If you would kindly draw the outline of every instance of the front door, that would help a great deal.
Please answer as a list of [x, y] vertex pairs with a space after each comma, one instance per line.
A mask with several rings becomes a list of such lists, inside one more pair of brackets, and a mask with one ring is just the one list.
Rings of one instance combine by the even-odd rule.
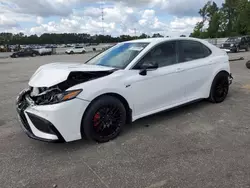
[[[170, 41], [161, 44], [155, 47], [135, 65], [132, 71], [131, 69], [133, 75], [129, 77], [126, 81], [129, 86], [128, 91], [130, 98], [133, 102], [134, 108], [134, 114], [135, 119], [139, 118], [146, 115], [174, 106], [185, 101], [185, 89], [182, 84], [183, 80], [182, 74], [178, 60], [176, 50], [177, 50], [176, 41]], [[146, 75], [139, 75], [142, 65], [153, 62], [157, 63], [159, 67], [156, 69], [148, 70]]]

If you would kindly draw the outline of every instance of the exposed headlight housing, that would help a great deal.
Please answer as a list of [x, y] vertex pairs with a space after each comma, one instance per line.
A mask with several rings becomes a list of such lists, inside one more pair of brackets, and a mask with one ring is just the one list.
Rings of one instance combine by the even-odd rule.
[[80, 90], [66, 91], [62, 93], [57, 94], [53, 97], [53, 101], [51, 101], [52, 103], [54, 103], [52, 102], [57, 103], [70, 100], [76, 98], [82, 91], [82, 89], [78, 89]]
[[77, 97], [82, 91], [82, 89], [78, 89], [80, 90], [75, 90], [65, 91], [61, 92], [57, 90], [51, 90], [41, 95], [35, 96], [32, 97], [32, 98], [38, 106], [39, 105], [44, 105], [55, 104], [71, 100]]
[[234, 47], [234, 44], [231, 44], [230, 47]]
[[221, 44], [221, 47], [224, 47], [224, 44]]
[[50, 100], [50, 104], [54, 104], [70, 100], [76, 98], [82, 91], [82, 89], [78, 89], [80, 90], [75, 90], [67, 91], [57, 94], [56, 94], [53, 96], [51, 102]]

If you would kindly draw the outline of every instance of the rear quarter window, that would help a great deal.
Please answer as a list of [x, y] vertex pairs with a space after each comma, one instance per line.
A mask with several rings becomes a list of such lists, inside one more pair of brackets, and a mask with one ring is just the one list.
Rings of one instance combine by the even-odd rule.
[[206, 46], [200, 42], [196, 41], [188, 40], [183, 40], [179, 42], [179, 46], [180, 62], [185, 62], [194, 60], [204, 58], [210, 55], [211, 54], [211, 50]]

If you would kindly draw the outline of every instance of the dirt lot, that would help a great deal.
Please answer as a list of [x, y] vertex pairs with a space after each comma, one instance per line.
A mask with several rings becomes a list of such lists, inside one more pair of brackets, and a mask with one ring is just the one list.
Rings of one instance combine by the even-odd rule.
[[[197, 187], [201, 188], [208, 187], [250, 187], [250, 70], [245, 67], [246, 60], [231, 62], [231, 67], [234, 78], [227, 100], [221, 104], [211, 104], [205, 101], [167, 112], [163, 112], [137, 121], [127, 126], [121, 136], [115, 140], [104, 144], [98, 144], [84, 140], [65, 144], [50, 144], [32, 140], [27, 137], [21, 129], [17, 120], [14, 102], [19, 91], [27, 86], [28, 79], [40, 65], [52, 62], [82, 62], [94, 54], [70, 56], [66, 55], [15, 59], [0, 59], [0, 177], [0, 188], [7, 188], [28, 187], [35, 188], [46, 187], [71, 188], [110, 187], [114, 188], [127, 187], [145, 187], [149, 188], [168, 187]], [[250, 60], [250, 53], [229, 54], [231, 57], [242, 56]]]

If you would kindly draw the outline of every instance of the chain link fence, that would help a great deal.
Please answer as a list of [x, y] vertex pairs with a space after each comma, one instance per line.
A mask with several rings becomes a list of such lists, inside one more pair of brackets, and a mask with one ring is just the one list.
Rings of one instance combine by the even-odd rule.
[[225, 42], [228, 38], [215, 38], [211, 39], [203, 39], [214, 45], [219, 47], [221, 44]]

